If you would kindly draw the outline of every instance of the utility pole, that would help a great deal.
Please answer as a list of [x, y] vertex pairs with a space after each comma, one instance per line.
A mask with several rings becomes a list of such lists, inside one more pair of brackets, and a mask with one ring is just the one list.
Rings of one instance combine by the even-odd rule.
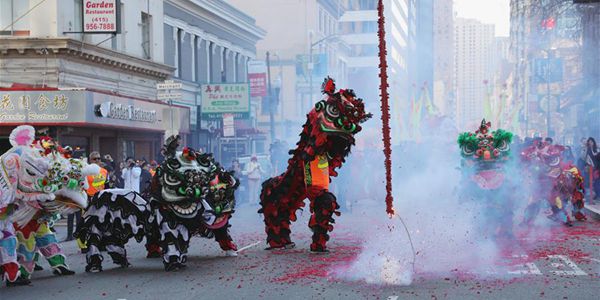
[[270, 130], [270, 135], [271, 143], [273, 143], [275, 139], [274, 113], [274, 101], [272, 91], [271, 81], [270, 62], [270, 54], [267, 50], [266, 54], [267, 74], [268, 92], [268, 96], [269, 102], [268, 100], [269, 108]]
[[[308, 73], [309, 79], [309, 98], [308, 103], [310, 104], [312, 100], [313, 90], [313, 71], [314, 67], [313, 56], [313, 49], [314, 45], [312, 42], [312, 32], [309, 36], [309, 43], [310, 47], [309, 52], [309, 62], [308, 67], [309, 75]], [[307, 106], [310, 107], [310, 105]]]
[[547, 137], [550, 137], [551, 131], [550, 133], [551, 127], [551, 116], [550, 109], [551, 107], [550, 102], [551, 98], [550, 91], [550, 60], [550, 52], [548, 52], [546, 63], [546, 93], [547, 101], [546, 106], [547, 132]]

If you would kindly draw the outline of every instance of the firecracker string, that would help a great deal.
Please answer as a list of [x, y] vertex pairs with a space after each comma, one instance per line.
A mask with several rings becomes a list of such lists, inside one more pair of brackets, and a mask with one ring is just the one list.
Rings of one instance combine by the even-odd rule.
[[380, 88], [381, 92], [382, 130], [383, 136], [386, 176], [386, 211], [390, 216], [394, 215], [392, 188], [391, 159], [391, 142], [389, 122], [390, 118], [389, 111], [387, 73], [387, 67], [386, 56], [387, 54], [385, 38], [385, 30], [384, 26], [385, 22], [383, 0], [378, 0], [378, 27], [380, 72], [379, 76], [381, 80]]

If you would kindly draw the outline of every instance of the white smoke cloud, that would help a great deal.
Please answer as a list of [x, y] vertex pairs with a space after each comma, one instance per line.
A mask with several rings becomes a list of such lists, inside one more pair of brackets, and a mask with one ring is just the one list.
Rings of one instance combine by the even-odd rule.
[[[362, 236], [366, 237], [362, 251], [350, 267], [333, 271], [336, 275], [345, 279], [365, 281], [369, 283], [401, 285], [409, 285], [417, 277], [445, 277], [461, 274], [467, 274], [480, 277], [508, 275], [503, 254], [510, 243], [493, 237], [501, 227], [512, 226], [509, 222], [501, 223], [500, 210], [491, 210], [481, 198], [467, 191], [467, 196], [460, 196], [461, 181], [460, 156], [454, 135], [438, 135], [421, 144], [404, 145], [394, 151], [394, 195], [396, 212], [406, 224], [414, 246], [414, 255], [405, 229], [399, 217], [385, 220], [382, 215], [384, 208], [369, 208], [373, 215], [365, 216], [373, 223]], [[527, 202], [528, 191], [520, 182], [519, 165], [515, 163], [515, 167], [507, 166], [506, 184], [512, 184], [505, 205], [515, 205], [505, 217], [510, 221], [512, 211], [515, 215], [513, 223], [517, 229]], [[534, 238], [546, 229], [536, 226], [537, 231], [532, 231], [529, 237]], [[538, 219], [545, 219], [541, 213], [537, 218], [536, 225], [548, 223]], [[372, 182], [382, 190], [383, 184]], [[377, 172], [385, 172], [381, 169]]]

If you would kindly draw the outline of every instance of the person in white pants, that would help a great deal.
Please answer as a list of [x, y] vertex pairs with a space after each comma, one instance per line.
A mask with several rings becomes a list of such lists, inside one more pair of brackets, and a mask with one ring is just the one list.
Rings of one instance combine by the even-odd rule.
[[249, 192], [249, 198], [248, 200], [250, 205], [254, 206], [259, 204], [260, 188], [262, 175], [264, 172], [258, 162], [257, 157], [253, 155], [250, 162], [247, 164], [245, 170], [241, 173], [247, 176], [248, 180]]

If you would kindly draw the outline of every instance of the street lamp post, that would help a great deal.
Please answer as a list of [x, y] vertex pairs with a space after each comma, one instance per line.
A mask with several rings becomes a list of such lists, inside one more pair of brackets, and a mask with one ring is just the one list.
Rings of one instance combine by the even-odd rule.
[[547, 99], [546, 108], [547, 137], [550, 137], [551, 133], [551, 94], [550, 85], [552, 73], [551, 70], [551, 58], [554, 58], [553, 52], [554, 48], [548, 49], [550, 50], [545, 50], [546, 54], [545, 72], [546, 94], [546, 101]]
[[312, 33], [310, 36], [309, 62], [308, 66], [309, 74], [309, 100], [308, 98], [309, 104], [312, 98], [313, 92], [313, 71], [314, 67], [313, 56], [313, 49], [314, 45], [312, 42]]
[[[280, 100], [279, 96], [283, 87], [283, 68], [281, 58], [276, 51], [273, 55], [273, 56], [277, 58], [277, 62], [279, 67], [279, 73], [277, 78], [276, 79], [276, 99], [279, 101], [276, 101], [279, 116], [280, 115], [283, 119], [283, 105], [284, 104], [280, 105]], [[277, 93], [277, 88], [279, 88], [279, 93]], [[281, 110], [278, 109], [281, 108]]]
[[270, 54], [268, 50], [266, 53], [267, 75], [268, 93], [269, 102], [268, 100], [269, 106], [269, 112], [270, 132], [270, 136], [271, 142], [272, 144], [275, 139], [274, 112], [274, 101], [272, 91], [271, 81], [270, 62]]

